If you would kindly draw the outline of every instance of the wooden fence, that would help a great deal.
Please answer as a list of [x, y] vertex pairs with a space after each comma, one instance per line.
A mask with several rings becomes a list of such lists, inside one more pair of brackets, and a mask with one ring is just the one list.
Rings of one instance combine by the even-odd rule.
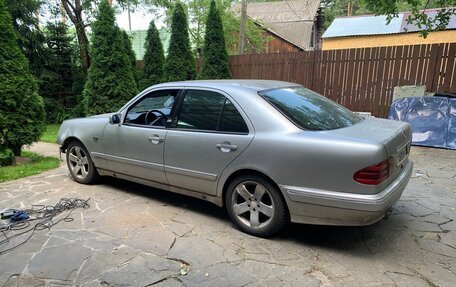
[[369, 112], [378, 117], [386, 117], [392, 99], [394, 86], [407, 85], [425, 85], [429, 92], [456, 92], [456, 43], [450, 44], [443, 44], [366, 48], [339, 50], [298, 52], [267, 54], [254, 54], [235, 56], [230, 56], [230, 65], [233, 78], [244, 79], [265, 79], [289, 81], [299, 83], [321, 94], [338, 102], [351, 110]]

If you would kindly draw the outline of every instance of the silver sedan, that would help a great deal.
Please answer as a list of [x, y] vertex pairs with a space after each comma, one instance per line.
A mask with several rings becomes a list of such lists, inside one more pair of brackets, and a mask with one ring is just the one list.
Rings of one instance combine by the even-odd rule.
[[411, 175], [413, 163], [408, 159], [411, 140], [411, 128], [407, 123], [373, 118], [362, 118], [336, 103], [297, 84], [277, 81], [245, 80], [217, 80], [166, 83], [150, 87], [132, 99], [116, 113], [69, 120], [62, 123], [58, 135], [61, 152], [66, 153], [68, 168], [75, 181], [85, 184], [94, 183], [99, 176], [111, 176], [202, 199], [226, 208], [233, 222], [243, 231], [258, 236], [270, 236], [277, 232], [289, 221], [298, 223], [359, 226], [375, 223], [398, 201]]

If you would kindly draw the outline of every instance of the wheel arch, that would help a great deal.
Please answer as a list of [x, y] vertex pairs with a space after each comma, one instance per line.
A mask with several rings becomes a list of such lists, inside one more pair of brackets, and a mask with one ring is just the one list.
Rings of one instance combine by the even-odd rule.
[[66, 150], [69, 144], [74, 141], [77, 142], [78, 142], [82, 145], [87, 149], [83, 142], [78, 138], [74, 136], [69, 136], [71, 137], [66, 138], [61, 146], [61, 150], [62, 152], [66, 152]]
[[287, 211], [288, 216], [290, 216], [290, 214], [287, 202], [280, 188], [276, 182], [269, 176], [262, 172], [254, 169], [248, 168], [244, 168], [235, 171], [229, 175], [227, 179], [225, 180], [222, 191], [222, 206], [226, 208], [225, 197], [228, 187], [232, 181], [236, 178], [240, 176], [247, 175], [253, 175], [261, 177], [269, 182], [276, 187], [285, 205], [285, 207]]

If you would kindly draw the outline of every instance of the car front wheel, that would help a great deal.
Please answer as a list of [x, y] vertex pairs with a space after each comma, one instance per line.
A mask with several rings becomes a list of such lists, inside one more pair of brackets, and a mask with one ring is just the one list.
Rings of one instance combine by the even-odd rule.
[[288, 219], [286, 206], [279, 190], [269, 181], [261, 177], [260, 176], [241, 176], [232, 181], [228, 187], [225, 197], [226, 208], [231, 219], [241, 230], [252, 235], [263, 237], [270, 237], [276, 233], [286, 224]]
[[66, 155], [67, 165], [72, 176], [75, 181], [79, 183], [88, 184], [94, 183], [98, 178], [99, 176], [97, 171], [86, 148], [79, 142], [72, 142], [68, 145]]

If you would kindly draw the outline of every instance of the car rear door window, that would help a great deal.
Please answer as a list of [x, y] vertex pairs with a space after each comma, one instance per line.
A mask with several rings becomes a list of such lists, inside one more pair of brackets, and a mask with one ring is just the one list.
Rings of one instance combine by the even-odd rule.
[[306, 130], [312, 130], [316, 131], [337, 129], [350, 126], [362, 121], [362, 118], [339, 104], [329, 99], [303, 87], [290, 87], [265, 91], [258, 93], [291, 121], [298, 126]]
[[240, 114], [230, 100], [226, 99], [224, 108], [222, 113], [219, 130], [225, 132], [244, 133], [248, 133], [248, 128], [244, 120]]
[[248, 129], [244, 120], [231, 101], [224, 96], [216, 92], [200, 90], [187, 90], [187, 91], [183, 100], [181, 109], [177, 123], [177, 128], [208, 131], [215, 131], [235, 133], [248, 133]]

